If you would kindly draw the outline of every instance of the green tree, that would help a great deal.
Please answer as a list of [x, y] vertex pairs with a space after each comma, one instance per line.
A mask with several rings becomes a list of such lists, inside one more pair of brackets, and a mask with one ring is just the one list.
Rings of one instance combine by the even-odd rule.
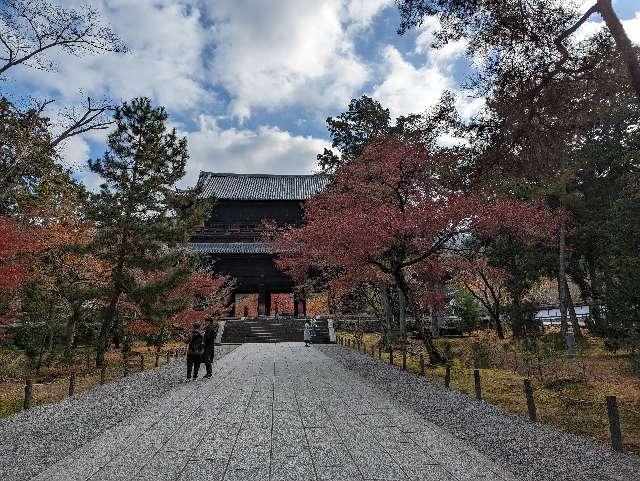
[[453, 314], [460, 318], [462, 330], [465, 332], [470, 332], [480, 327], [481, 323], [482, 309], [479, 303], [467, 289], [459, 289], [454, 292]]
[[175, 129], [169, 130], [166, 123], [168, 117], [164, 107], [153, 107], [148, 98], [138, 98], [125, 103], [115, 110], [116, 129], [108, 137], [108, 148], [102, 157], [89, 162], [90, 169], [104, 179], [99, 192], [93, 195], [90, 210], [90, 217], [96, 221], [97, 229], [92, 248], [96, 257], [110, 265], [109, 283], [104, 293], [105, 302], [99, 336], [96, 363], [101, 366], [111, 335], [115, 335], [116, 341], [120, 329], [118, 311], [118, 305], [122, 295], [132, 293], [136, 287], [135, 268], [145, 272], [157, 270], [163, 266], [162, 255], [170, 248], [187, 239], [191, 231], [201, 223], [207, 207], [206, 203], [198, 200], [198, 189], [178, 190], [175, 185], [185, 174], [185, 167], [188, 157], [186, 138], [179, 138]]
[[317, 157], [320, 167], [326, 172], [334, 172], [336, 168], [359, 157], [365, 147], [378, 137], [388, 135], [402, 138], [407, 141], [418, 140], [424, 144], [434, 146], [436, 139], [444, 130], [453, 128], [459, 123], [453, 104], [453, 98], [449, 93], [445, 93], [439, 103], [428, 112], [399, 117], [393, 122], [388, 108], [384, 107], [380, 102], [365, 95], [358, 99], [352, 99], [346, 111], [335, 117], [328, 117], [326, 122], [334, 151], [326, 148]]

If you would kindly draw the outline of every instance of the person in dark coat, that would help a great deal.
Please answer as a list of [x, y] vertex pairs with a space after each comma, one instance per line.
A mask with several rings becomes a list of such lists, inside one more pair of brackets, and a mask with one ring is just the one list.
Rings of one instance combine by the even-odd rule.
[[197, 379], [200, 366], [204, 352], [204, 339], [199, 329], [200, 327], [199, 323], [194, 323], [193, 330], [189, 343], [187, 353], [187, 381], [191, 380], [193, 370], [193, 380]]
[[212, 375], [212, 363], [214, 359], [215, 343], [218, 328], [213, 318], [209, 318], [208, 321], [204, 336], [204, 351], [203, 360], [205, 364], [206, 369], [206, 373], [205, 378], [210, 378]]

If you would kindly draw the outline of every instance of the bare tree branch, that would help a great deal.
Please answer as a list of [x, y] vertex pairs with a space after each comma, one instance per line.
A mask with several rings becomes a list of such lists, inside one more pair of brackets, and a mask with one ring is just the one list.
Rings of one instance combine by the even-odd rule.
[[75, 9], [67, 9], [56, 5], [46, 0], [0, 0], [0, 77], [11, 68], [22, 64], [42, 70], [55, 70], [55, 65], [48, 55], [56, 50], [62, 50], [71, 55], [79, 56], [85, 53], [110, 52], [125, 52], [126, 48], [116, 34], [107, 26], [103, 24], [96, 9], [86, 6]]
[[62, 115], [67, 121], [63, 126], [63, 130], [54, 137], [51, 142], [51, 148], [55, 148], [61, 143], [73, 136], [78, 135], [93, 130], [104, 130], [109, 128], [114, 122], [110, 115], [115, 108], [106, 102], [102, 102], [96, 105], [92, 103], [92, 99], [88, 97], [86, 103], [80, 111], [75, 108], [70, 108], [64, 111]]

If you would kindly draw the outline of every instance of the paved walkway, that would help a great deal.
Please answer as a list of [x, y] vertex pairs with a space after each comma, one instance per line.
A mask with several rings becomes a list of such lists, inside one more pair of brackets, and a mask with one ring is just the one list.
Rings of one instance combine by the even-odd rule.
[[245, 344], [216, 362], [214, 378], [182, 384], [151, 404], [142, 416], [127, 418], [49, 468], [34, 479], [41, 481], [191, 480], [195, 481], [276, 480], [424, 480], [450, 481], [513, 480], [513, 476], [502, 471], [477, 451], [388, 397], [354, 373], [342, 367], [315, 348], [306, 348], [300, 343]]

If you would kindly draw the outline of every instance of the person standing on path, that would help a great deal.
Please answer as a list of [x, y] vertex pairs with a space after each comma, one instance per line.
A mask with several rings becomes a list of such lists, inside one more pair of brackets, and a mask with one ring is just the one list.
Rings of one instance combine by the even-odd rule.
[[312, 338], [314, 342], [317, 335], [317, 322], [315, 318], [314, 318], [311, 323], [312, 337]]
[[200, 330], [200, 326], [197, 322], [193, 324], [193, 329], [187, 352], [187, 381], [191, 380], [192, 376], [192, 369], [193, 371], [193, 380], [197, 379], [200, 366], [204, 352], [204, 340]]
[[303, 334], [305, 343], [305, 347], [309, 347], [309, 343], [311, 339], [311, 327], [308, 320], [306, 320], [304, 325], [304, 329]]
[[204, 352], [203, 359], [205, 364], [206, 372], [205, 378], [212, 378], [212, 363], [214, 359], [215, 353], [215, 341], [218, 329], [217, 325], [214, 321], [214, 319], [210, 317], [205, 331], [204, 338]]

